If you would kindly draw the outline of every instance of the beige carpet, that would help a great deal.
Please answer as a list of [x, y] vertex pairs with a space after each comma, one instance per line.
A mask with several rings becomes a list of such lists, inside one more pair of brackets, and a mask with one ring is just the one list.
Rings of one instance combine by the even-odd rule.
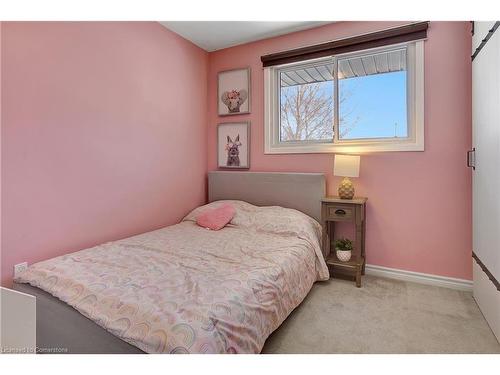
[[362, 288], [356, 288], [353, 282], [336, 279], [315, 284], [306, 299], [268, 339], [262, 353], [500, 353], [500, 346], [474, 301], [471, 293], [449, 289], [369, 276], [364, 276]]

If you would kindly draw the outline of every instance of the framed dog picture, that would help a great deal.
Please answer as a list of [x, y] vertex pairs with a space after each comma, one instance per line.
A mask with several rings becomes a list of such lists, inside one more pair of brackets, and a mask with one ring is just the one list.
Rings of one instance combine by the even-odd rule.
[[218, 125], [217, 132], [218, 141], [217, 143], [218, 167], [220, 168], [237, 169], [248, 169], [250, 166], [250, 122], [239, 122], [237, 123], [223, 123]]
[[250, 68], [244, 68], [218, 72], [218, 93], [217, 95], [218, 111], [219, 116], [233, 115], [250, 113]]

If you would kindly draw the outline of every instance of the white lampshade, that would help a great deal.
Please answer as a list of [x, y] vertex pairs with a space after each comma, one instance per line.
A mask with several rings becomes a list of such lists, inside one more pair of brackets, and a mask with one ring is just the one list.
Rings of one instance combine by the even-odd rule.
[[335, 155], [334, 164], [334, 170], [333, 172], [335, 176], [348, 177], [359, 177], [360, 157], [359, 155]]

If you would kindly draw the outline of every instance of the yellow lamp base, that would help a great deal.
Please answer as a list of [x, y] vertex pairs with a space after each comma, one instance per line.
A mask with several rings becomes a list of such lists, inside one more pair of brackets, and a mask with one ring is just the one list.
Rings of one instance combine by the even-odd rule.
[[338, 194], [341, 199], [352, 199], [354, 196], [355, 191], [353, 182], [347, 177], [344, 177], [340, 184], [339, 185], [338, 190]]

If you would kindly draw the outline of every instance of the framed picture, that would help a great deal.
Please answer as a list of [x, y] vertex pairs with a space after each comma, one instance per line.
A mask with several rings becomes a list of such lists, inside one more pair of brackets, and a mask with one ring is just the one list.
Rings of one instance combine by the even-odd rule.
[[217, 96], [218, 112], [219, 116], [233, 115], [250, 113], [250, 68], [244, 68], [218, 72], [218, 87]]
[[223, 123], [218, 125], [217, 132], [217, 144], [218, 166], [220, 168], [237, 169], [248, 169], [250, 166], [250, 122], [238, 122], [236, 123]]

